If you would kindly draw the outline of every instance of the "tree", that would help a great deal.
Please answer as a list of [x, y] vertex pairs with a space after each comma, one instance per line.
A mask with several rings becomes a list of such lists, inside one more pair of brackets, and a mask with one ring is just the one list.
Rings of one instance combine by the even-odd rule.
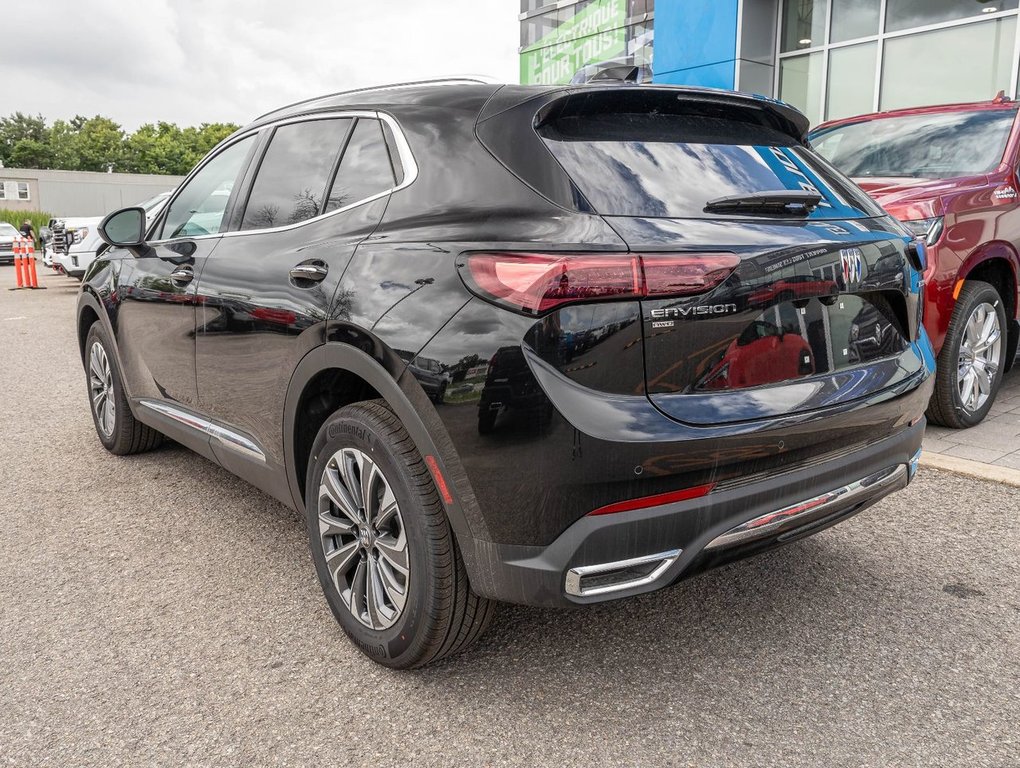
[[190, 148], [185, 143], [182, 130], [174, 123], [159, 122], [158, 124], [144, 124], [126, 139], [124, 147], [123, 171], [139, 173], [183, 175], [187, 173], [193, 165]]
[[48, 143], [30, 138], [24, 138], [16, 143], [7, 160], [12, 167], [21, 168], [47, 169], [52, 167], [54, 158], [52, 149]]
[[52, 168], [64, 170], [80, 170], [80, 165], [77, 144], [77, 130], [71, 122], [57, 119], [50, 130], [49, 144], [52, 155]]
[[91, 171], [106, 171], [111, 163], [116, 170], [121, 164], [124, 157], [124, 147], [125, 135], [119, 124], [109, 119], [98, 115], [83, 122], [75, 137], [80, 170]]
[[238, 129], [238, 125], [226, 123], [204, 123], [197, 127], [181, 128], [174, 123], [162, 122], [145, 124], [129, 135], [113, 120], [100, 116], [89, 118], [79, 115], [67, 120], [56, 120], [50, 128], [41, 116], [30, 116], [17, 112], [0, 120], [0, 160], [10, 166], [105, 172], [111, 163], [116, 171], [159, 174], [184, 175], [221, 141]]
[[44, 144], [48, 142], [49, 134], [44, 118], [40, 115], [34, 116], [26, 115], [20, 112], [16, 112], [7, 118], [0, 118], [0, 157], [6, 164], [15, 165], [13, 158], [13, 152], [19, 142], [27, 140]]

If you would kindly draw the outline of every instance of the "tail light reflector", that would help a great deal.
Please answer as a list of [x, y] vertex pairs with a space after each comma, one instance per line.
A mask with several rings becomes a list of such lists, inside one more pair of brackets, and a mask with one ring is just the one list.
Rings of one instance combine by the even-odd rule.
[[730, 275], [741, 260], [733, 253], [639, 254], [549, 254], [527, 253], [474, 253], [466, 256], [460, 271], [468, 287], [482, 297], [533, 315], [543, 314], [566, 304], [622, 299], [666, 298], [704, 293], [719, 285]]
[[629, 511], [663, 505], [702, 497], [708, 495], [715, 487], [715, 483], [711, 483], [681, 490], [627, 500], [600, 507], [588, 513], [588, 516], [594, 516]]

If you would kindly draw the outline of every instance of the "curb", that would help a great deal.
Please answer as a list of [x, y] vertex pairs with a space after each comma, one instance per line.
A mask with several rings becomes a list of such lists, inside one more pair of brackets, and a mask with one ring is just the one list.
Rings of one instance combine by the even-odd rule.
[[1020, 488], [1020, 470], [975, 461], [936, 453], [922, 453], [919, 464], [925, 467], [952, 472], [958, 474], [978, 479], [996, 482]]

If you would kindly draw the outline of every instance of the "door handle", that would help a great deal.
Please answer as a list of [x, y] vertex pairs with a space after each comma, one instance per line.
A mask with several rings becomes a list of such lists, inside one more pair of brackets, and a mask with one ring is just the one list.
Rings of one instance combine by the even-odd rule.
[[313, 262], [299, 264], [292, 268], [289, 273], [291, 278], [296, 281], [300, 281], [321, 282], [328, 274], [328, 266], [321, 262]]
[[180, 265], [171, 272], [169, 277], [172, 282], [178, 285], [185, 285], [193, 280], [194, 276], [194, 271], [192, 265]]

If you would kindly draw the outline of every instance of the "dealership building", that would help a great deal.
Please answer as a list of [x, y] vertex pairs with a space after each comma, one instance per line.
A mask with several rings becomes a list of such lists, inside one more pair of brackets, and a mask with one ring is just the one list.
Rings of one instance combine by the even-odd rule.
[[665, 84], [680, 84], [742, 90], [777, 97], [800, 108], [814, 123], [869, 112], [915, 106], [991, 99], [1001, 90], [1012, 98], [1017, 94], [1020, 63], [1020, 37], [1017, 33], [1019, 0], [589, 0], [572, 1], [522, 0], [520, 65], [522, 83], [566, 83], [586, 65], [611, 61], [636, 65], [642, 78]]

